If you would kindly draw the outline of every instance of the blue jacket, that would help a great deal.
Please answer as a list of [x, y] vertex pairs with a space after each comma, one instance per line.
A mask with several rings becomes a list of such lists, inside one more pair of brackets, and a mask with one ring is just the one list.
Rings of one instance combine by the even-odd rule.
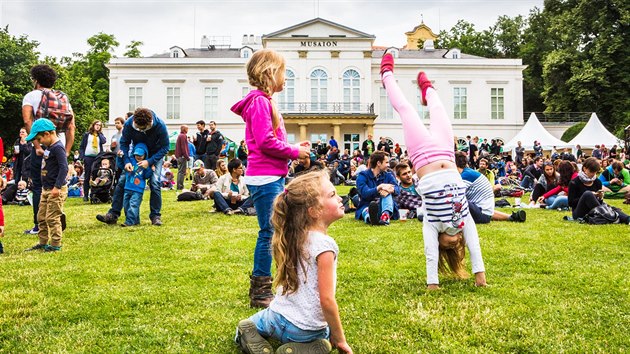
[[[395, 190], [392, 196], [396, 196], [400, 194], [400, 188], [394, 176], [391, 172], [381, 172], [378, 176], [374, 176], [371, 169], [368, 168], [358, 174], [356, 181], [356, 186], [360, 198], [360, 202], [355, 213], [355, 219], [361, 219], [362, 211], [369, 206], [370, 202], [378, 199], [381, 195], [376, 191], [379, 184], [392, 184]], [[395, 220], [399, 218], [398, 206], [396, 202], [394, 202], [394, 214], [391, 219]]]
[[148, 152], [148, 156], [147, 160], [151, 167], [160, 162], [169, 150], [169, 140], [167, 128], [163, 121], [152, 112], [153, 118], [152, 127], [148, 131], [142, 132], [134, 128], [133, 123], [133, 116], [128, 119], [123, 126], [122, 135], [120, 139], [120, 148], [124, 155], [124, 164], [131, 163], [135, 160], [129, 152], [129, 147], [130, 143], [136, 144], [141, 143], [147, 144]]
[[[130, 162], [133, 166], [133, 172], [126, 172], [125, 190], [129, 190], [141, 193], [143, 193], [146, 187], [146, 180], [150, 178], [153, 174], [153, 172], [150, 168], [144, 169], [138, 166], [138, 164], [134, 157]], [[133, 155], [144, 155], [147, 160], [148, 152], [147, 146], [143, 143], [138, 143], [134, 148]]]

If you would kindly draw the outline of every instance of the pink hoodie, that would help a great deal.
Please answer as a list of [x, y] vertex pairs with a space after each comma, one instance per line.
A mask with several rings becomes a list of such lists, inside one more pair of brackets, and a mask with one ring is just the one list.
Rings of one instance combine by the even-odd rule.
[[247, 175], [254, 176], [285, 176], [288, 172], [288, 159], [297, 159], [299, 152], [298, 145], [291, 145], [287, 143], [284, 122], [281, 116], [279, 125], [274, 134], [272, 126], [272, 108], [269, 97], [263, 92], [259, 90], [252, 90], [247, 96], [233, 106], [231, 110], [242, 117], [246, 125], [245, 139], [249, 152], [247, 162]]

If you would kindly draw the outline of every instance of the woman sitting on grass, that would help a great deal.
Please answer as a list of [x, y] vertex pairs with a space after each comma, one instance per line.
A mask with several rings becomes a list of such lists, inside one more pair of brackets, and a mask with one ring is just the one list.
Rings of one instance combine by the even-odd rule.
[[537, 199], [537, 203], [544, 204], [546, 205], [546, 209], [568, 209], [568, 192], [569, 184], [572, 179], [576, 178], [578, 174], [571, 162], [565, 160], [560, 162], [558, 169], [559, 176], [557, 185], [553, 188]]
[[332, 350], [331, 343], [342, 353], [353, 353], [346, 341], [341, 323], [335, 296], [338, 247], [333, 238], [327, 235], [328, 226], [345, 215], [342, 201], [325, 172], [312, 172], [300, 176], [288, 184], [285, 191], [275, 198], [273, 210], [272, 221], [274, 229], [272, 244], [273, 257], [277, 270], [275, 282], [276, 294], [269, 307], [255, 314], [248, 319], [239, 322], [235, 340], [241, 350], [249, 354], [272, 353], [274, 349], [265, 338], [273, 338], [283, 343], [275, 353], [328, 353]]
[[543, 165], [543, 173], [535, 185], [532, 192], [530, 196], [530, 207], [534, 207], [536, 203], [540, 203], [540, 197], [556, 187], [558, 182], [558, 175], [554, 166], [552, 162], [546, 161]]
[[[602, 182], [597, 177], [597, 173], [600, 169], [600, 164], [597, 159], [593, 157], [588, 157], [583, 164], [582, 169], [579, 173], [577, 178], [573, 179], [569, 184], [568, 193], [568, 203], [572, 210], [572, 216], [574, 220], [583, 219], [590, 211], [603, 203], [603, 197]], [[619, 216], [619, 223], [628, 224], [630, 220], [629, 216], [617, 209]]]
[[[463, 252], [459, 251], [464, 242], [469, 249], [473, 272], [475, 276], [475, 286], [486, 286], [485, 270], [476, 226], [468, 208], [468, 202], [465, 195], [466, 187], [456, 167], [453, 146], [454, 137], [450, 120], [436, 91], [424, 72], [418, 73], [417, 82], [421, 91], [422, 105], [428, 105], [430, 116], [431, 131], [427, 130], [414, 107], [406, 100], [393, 75], [394, 63], [393, 56], [388, 53], [383, 56], [381, 63], [381, 77], [390, 101], [402, 120], [404, 136], [410, 159], [420, 180], [416, 188], [423, 198], [423, 235], [425, 250], [428, 289], [439, 289], [438, 269], [447, 271], [441, 254], [455, 252], [456, 260], [463, 261]], [[450, 271], [458, 278], [465, 278], [466, 274], [453, 263]]]

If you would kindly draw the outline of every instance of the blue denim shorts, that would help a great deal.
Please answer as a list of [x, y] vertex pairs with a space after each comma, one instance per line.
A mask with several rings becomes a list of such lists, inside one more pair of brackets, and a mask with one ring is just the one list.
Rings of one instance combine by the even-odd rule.
[[300, 342], [302, 343], [311, 342], [318, 339], [329, 339], [330, 331], [328, 326], [324, 329], [312, 331], [313, 330], [303, 330], [294, 325], [283, 316], [269, 309], [265, 309], [253, 315], [249, 319], [256, 324], [258, 332], [265, 338], [274, 338], [282, 343], [293, 342]]

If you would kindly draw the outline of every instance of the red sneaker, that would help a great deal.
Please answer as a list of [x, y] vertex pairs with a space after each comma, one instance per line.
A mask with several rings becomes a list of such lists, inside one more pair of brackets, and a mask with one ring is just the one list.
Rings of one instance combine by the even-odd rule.
[[390, 215], [387, 213], [385, 212], [381, 214], [380, 220], [379, 224], [382, 225], [389, 225], [390, 221]]
[[386, 72], [389, 71], [393, 72], [394, 66], [394, 59], [391, 53], [385, 53], [382, 58], [380, 67], [380, 71], [381, 75]]
[[433, 87], [431, 82], [423, 71], [420, 71], [417, 77], [417, 82], [422, 94], [422, 105], [426, 106], [427, 105], [426, 96], [426, 92], [428, 88]]

